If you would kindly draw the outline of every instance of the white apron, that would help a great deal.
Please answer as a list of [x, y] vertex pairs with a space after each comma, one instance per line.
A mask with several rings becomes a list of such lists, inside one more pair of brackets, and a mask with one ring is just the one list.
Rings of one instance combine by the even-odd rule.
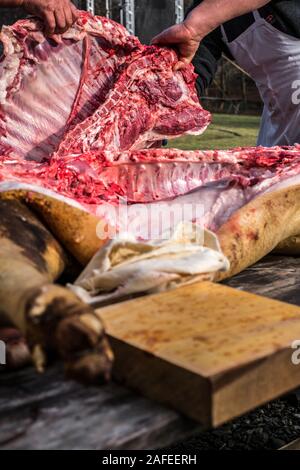
[[221, 26], [224, 41], [238, 64], [255, 80], [264, 104], [264, 108], [258, 140], [258, 144], [268, 147], [276, 145], [292, 145], [300, 142], [300, 40], [280, 31], [260, 16], [259, 11], [254, 11], [255, 22], [234, 41], [229, 42], [226, 35], [225, 29]]

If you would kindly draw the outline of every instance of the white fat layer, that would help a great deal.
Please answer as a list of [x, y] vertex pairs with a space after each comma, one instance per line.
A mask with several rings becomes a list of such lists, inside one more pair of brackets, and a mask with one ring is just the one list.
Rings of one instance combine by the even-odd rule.
[[272, 186], [265, 191], [264, 194], [287, 188], [287, 187], [296, 186], [300, 184], [300, 174], [298, 175], [296, 175], [293, 177], [288, 178]]

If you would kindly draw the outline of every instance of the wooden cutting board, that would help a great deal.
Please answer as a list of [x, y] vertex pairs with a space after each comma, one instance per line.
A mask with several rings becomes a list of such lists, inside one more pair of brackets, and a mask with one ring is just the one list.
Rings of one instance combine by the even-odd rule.
[[184, 414], [209, 426], [217, 426], [289, 391], [300, 385], [300, 365], [293, 365], [292, 354], [296, 352], [291, 346], [295, 340], [300, 340], [300, 308], [281, 302], [268, 299], [210, 282], [203, 282], [167, 292], [125, 302], [96, 310], [104, 322], [116, 356], [114, 370], [115, 379], [153, 399], [171, 406]]

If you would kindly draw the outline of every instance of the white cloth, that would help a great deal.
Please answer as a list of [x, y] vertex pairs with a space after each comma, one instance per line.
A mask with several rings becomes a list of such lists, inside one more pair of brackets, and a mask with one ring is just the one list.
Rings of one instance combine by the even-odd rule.
[[255, 80], [264, 104], [264, 108], [258, 140], [258, 144], [269, 147], [277, 145], [292, 145], [300, 142], [300, 105], [296, 100], [293, 104], [292, 98], [295, 93], [295, 86], [300, 87], [300, 40], [280, 31], [264, 19], [255, 10], [254, 15], [255, 21], [248, 29], [232, 42], [228, 42], [224, 28], [222, 26], [223, 39], [238, 64]]
[[226, 257], [222, 254], [216, 235], [191, 223], [178, 226], [172, 238], [168, 240], [142, 242], [130, 236], [122, 235], [106, 244], [94, 257], [75, 283], [69, 286], [82, 300], [95, 306], [99, 306], [112, 301], [121, 300], [135, 294], [158, 292], [200, 280], [213, 280], [216, 272], [224, 271], [229, 269], [229, 263]]

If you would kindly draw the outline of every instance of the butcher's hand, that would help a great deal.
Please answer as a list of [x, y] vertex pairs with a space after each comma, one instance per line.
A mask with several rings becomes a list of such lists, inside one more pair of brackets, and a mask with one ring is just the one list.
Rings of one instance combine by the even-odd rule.
[[171, 46], [175, 47], [178, 53], [179, 60], [174, 69], [179, 70], [183, 68], [191, 62], [196, 53], [198, 49], [203, 36], [194, 29], [188, 22], [184, 21], [183, 23], [173, 26], [167, 29], [157, 36], [152, 40], [152, 44], [156, 45], [167, 46]]
[[29, 13], [43, 20], [46, 34], [50, 36], [54, 34], [61, 34], [68, 30], [78, 18], [78, 12], [74, 4], [69, 0], [21, 0], [21, 6]]
[[193, 9], [186, 18], [183, 23], [174, 26], [164, 31], [153, 39], [152, 43], [159, 45], [176, 47], [179, 57], [179, 61], [175, 68], [178, 70], [182, 68], [187, 64], [191, 62], [198, 49], [199, 45], [203, 38], [220, 25], [234, 18], [255, 10], [267, 4], [269, 0], [203, 0], [200, 4]]

